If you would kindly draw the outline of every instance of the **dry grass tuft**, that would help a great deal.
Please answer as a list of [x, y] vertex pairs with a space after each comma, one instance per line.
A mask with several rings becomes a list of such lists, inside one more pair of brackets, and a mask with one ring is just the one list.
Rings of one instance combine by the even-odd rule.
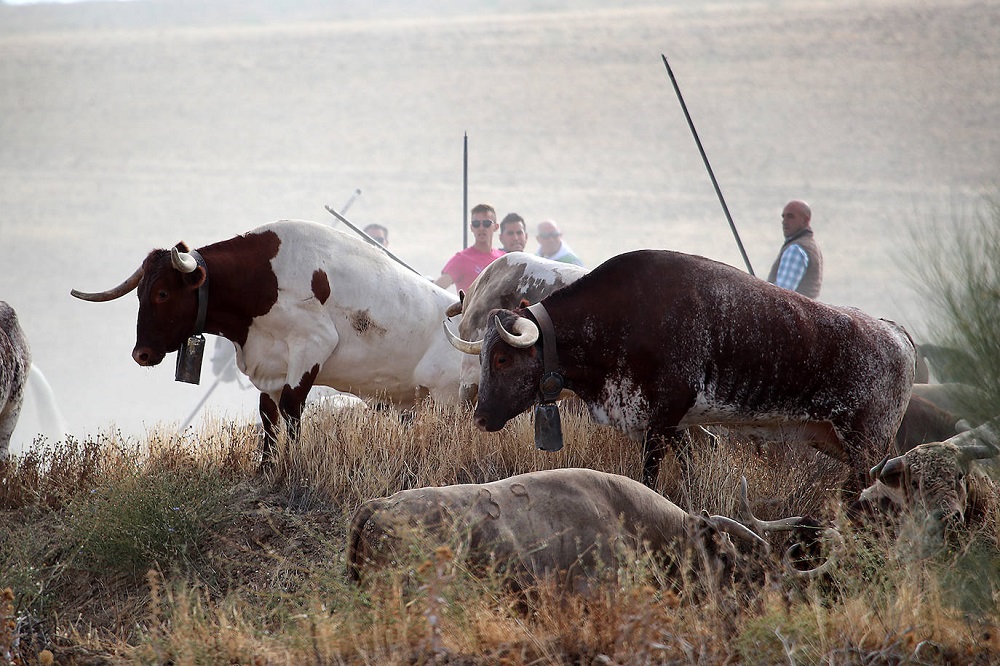
[[[983, 661], [998, 658], [996, 580], [974, 573], [1000, 559], [994, 533], [984, 533], [974, 546], [930, 560], [917, 559], [887, 536], [845, 528], [845, 550], [832, 574], [812, 583], [791, 581], [770, 561], [767, 579], [712, 590], [682, 561], [670, 572], [641, 555], [626, 556], [589, 597], [566, 596], [545, 585], [515, 596], [496, 575], [474, 576], [464, 569], [459, 552], [430, 542], [412, 552], [412, 559], [362, 587], [347, 583], [343, 539], [350, 516], [364, 500], [415, 486], [487, 481], [537, 469], [582, 466], [639, 477], [639, 447], [617, 432], [564, 409], [565, 448], [556, 454], [535, 450], [530, 416], [519, 417], [499, 434], [474, 430], [468, 411], [425, 403], [411, 413], [356, 408], [315, 412], [304, 423], [300, 442], [281, 442], [277, 468], [263, 476], [257, 472], [257, 428], [247, 424], [213, 423], [180, 436], [163, 431], [137, 443], [108, 434], [92, 441], [41, 445], [5, 468], [0, 486], [0, 587], [11, 587], [13, 630], [0, 636], [0, 648], [31, 664], [48, 648], [57, 663], [241, 663], [715, 663], [724, 662]], [[839, 521], [838, 487], [846, 470], [811, 451], [792, 446], [760, 448], [757, 443], [723, 435], [711, 444], [699, 440], [667, 457], [659, 488], [687, 510], [735, 515], [739, 477], [748, 476], [753, 509], [763, 519], [798, 514]]]

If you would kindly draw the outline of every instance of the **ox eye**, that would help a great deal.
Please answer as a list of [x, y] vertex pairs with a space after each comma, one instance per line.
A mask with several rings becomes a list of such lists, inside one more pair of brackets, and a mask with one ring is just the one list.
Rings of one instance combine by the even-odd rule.
[[507, 364], [509, 360], [508, 356], [504, 354], [497, 354], [494, 358], [494, 366], [499, 367], [503, 366]]
[[159, 290], [156, 295], [156, 302], [161, 303], [165, 302], [169, 297], [169, 293], [165, 290]]

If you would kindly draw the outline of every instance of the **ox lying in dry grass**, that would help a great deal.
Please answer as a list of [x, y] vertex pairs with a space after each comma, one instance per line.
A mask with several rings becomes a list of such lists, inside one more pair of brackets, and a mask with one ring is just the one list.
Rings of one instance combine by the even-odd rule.
[[907, 513], [918, 531], [918, 546], [926, 550], [940, 547], [950, 533], [954, 533], [974, 522], [981, 522], [984, 516], [995, 515], [1000, 494], [996, 485], [975, 463], [1000, 456], [1000, 427], [995, 420], [956, 435], [944, 441], [921, 444], [898, 456], [889, 459], [872, 469], [874, 483], [862, 492], [857, 507], [872, 513], [878, 511], [894, 514]]
[[[708, 576], [708, 584], [713, 587], [743, 578], [741, 551], [762, 555], [769, 551], [768, 543], [747, 527], [727, 517], [691, 514], [638, 482], [622, 476], [586, 469], [565, 468], [527, 473], [489, 483], [417, 488], [366, 502], [355, 513], [348, 532], [348, 574], [355, 580], [366, 578], [366, 573], [392, 564], [405, 565], [413, 547], [421, 551], [422, 558], [441, 545], [451, 546], [460, 562], [475, 573], [496, 572], [516, 589], [526, 589], [541, 583], [554, 583], [559, 590], [587, 593], [605, 572], [615, 572], [621, 557], [648, 554], [663, 565], [690, 562]], [[787, 530], [801, 518], [792, 518], [782, 521]]]

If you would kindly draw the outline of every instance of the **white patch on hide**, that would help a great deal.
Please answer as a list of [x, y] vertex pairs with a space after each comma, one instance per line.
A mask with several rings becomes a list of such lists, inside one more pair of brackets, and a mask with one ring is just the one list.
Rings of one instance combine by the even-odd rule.
[[701, 391], [697, 394], [695, 402], [678, 423], [678, 427], [684, 428], [696, 425], [729, 425], [756, 426], [767, 429], [780, 425], [804, 422], [810, 420], [806, 414], [798, 415], [793, 415], [783, 412], [758, 412], [750, 411], [745, 407], [737, 406], [719, 401], [707, 391]]
[[649, 424], [649, 402], [630, 376], [624, 374], [614, 377], [609, 377], [604, 384], [599, 402], [590, 406], [590, 413], [595, 422], [615, 427], [623, 431], [632, 439], [641, 440]]

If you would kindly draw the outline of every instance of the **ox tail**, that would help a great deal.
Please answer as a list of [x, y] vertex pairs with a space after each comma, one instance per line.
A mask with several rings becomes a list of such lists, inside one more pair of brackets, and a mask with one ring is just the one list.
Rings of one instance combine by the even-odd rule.
[[44, 432], [56, 434], [61, 437], [67, 432], [65, 420], [58, 405], [54, 392], [42, 371], [33, 363], [29, 371], [29, 383], [36, 397], [36, 409], [39, 421]]
[[352, 518], [348, 533], [347, 556], [347, 576], [350, 581], [357, 583], [361, 581], [361, 569], [367, 559], [367, 546], [364, 535], [367, 524], [374, 514], [376, 509], [375, 502], [367, 502], [359, 507]]
[[[41, 434], [55, 441], [59, 441], [66, 436], [68, 429], [51, 387], [42, 371], [33, 362], [29, 368], [24, 394], [24, 409], [30, 403], [34, 405], [34, 410], [21, 411], [20, 428], [15, 425], [12, 441], [12, 453], [20, 453], [27, 450], [37, 434]], [[26, 413], [34, 413], [36, 422], [25, 418]]]

